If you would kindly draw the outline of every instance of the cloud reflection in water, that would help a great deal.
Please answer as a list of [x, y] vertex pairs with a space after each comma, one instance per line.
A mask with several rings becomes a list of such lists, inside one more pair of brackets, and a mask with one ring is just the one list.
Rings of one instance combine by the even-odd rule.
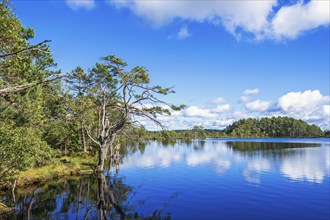
[[290, 158], [284, 158], [282, 162], [280, 170], [283, 174], [283, 175], [288, 177], [293, 180], [297, 181], [301, 181], [306, 180], [310, 182], [322, 183], [325, 177], [326, 173], [329, 173], [329, 147], [325, 147], [322, 152], [318, 149], [312, 148], [304, 150], [304, 153], [300, 154], [296, 154]]
[[301, 147], [296, 143], [293, 148], [291, 143], [288, 148], [284, 147], [283, 143], [277, 148], [272, 142], [271, 148], [267, 149], [267, 143], [262, 143], [262, 149], [254, 148], [247, 151], [240, 149], [234, 149], [230, 147], [231, 145], [221, 141], [215, 141], [207, 140], [203, 143], [194, 139], [191, 143], [184, 144], [179, 141], [172, 145], [164, 145], [158, 142], [152, 142], [148, 144], [143, 153], [139, 151], [129, 154], [124, 159], [120, 169], [128, 169], [136, 167], [152, 169], [150, 168], [161, 167], [166, 168], [171, 167], [175, 169], [178, 163], [182, 166], [196, 168], [203, 166], [209, 166], [214, 172], [222, 175], [235, 169], [241, 169], [241, 172], [246, 181], [256, 184], [260, 184], [263, 173], [273, 172], [295, 181], [306, 181], [318, 183], [322, 183], [330, 169], [329, 154], [329, 146], [321, 147], [321, 145], [306, 148], [306, 144]]

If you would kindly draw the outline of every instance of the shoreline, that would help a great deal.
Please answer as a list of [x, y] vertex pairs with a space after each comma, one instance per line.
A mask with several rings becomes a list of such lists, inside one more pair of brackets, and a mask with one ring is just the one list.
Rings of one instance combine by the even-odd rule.
[[32, 186], [45, 184], [47, 181], [54, 180], [67, 177], [88, 174], [92, 174], [96, 167], [96, 158], [88, 155], [80, 156], [74, 155], [76, 156], [63, 156], [59, 158], [55, 158], [53, 162], [50, 164], [39, 167], [33, 167], [19, 174], [16, 180], [16, 186], [14, 187], [14, 182], [9, 182], [5, 183], [0, 186], [0, 194], [5, 194], [13, 189], [18, 190], [23, 187], [27, 187]]

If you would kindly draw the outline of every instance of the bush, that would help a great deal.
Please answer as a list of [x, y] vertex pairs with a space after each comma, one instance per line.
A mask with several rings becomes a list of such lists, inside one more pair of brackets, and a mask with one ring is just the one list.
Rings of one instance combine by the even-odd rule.
[[41, 139], [41, 133], [38, 129], [30, 127], [14, 127], [13, 124], [7, 123], [0, 123], [0, 156], [1, 160], [0, 167], [0, 184], [13, 178], [20, 172], [25, 170], [30, 167], [37, 164], [41, 165], [50, 160], [52, 156], [52, 149], [48, 146], [46, 142]]

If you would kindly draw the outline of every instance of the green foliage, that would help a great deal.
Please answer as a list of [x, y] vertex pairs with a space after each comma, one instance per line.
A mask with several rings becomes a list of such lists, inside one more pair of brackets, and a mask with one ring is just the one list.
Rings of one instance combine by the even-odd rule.
[[75, 124], [71, 123], [66, 122], [68, 121], [58, 120], [53, 120], [55, 121], [50, 121], [45, 129], [46, 134], [44, 138], [53, 148], [58, 149], [73, 151], [80, 149], [80, 145], [78, 137], [78, 133]]
[[239, 120], [228, 126], [223, 130], [204, 129], [203, 127], [196, 125], [190, 130], [178, 130], [172, 131], [168, 130], [154, 131], [145, 131], [137, 128], [129, 131], [129, 133], [132, 139], [145, 140], [163, 140], [184, 139], [207, 138], [226, 138], [230, 137], [239, 138], [256, 138], [279, 137], [330, 137], [330, 132], [327, 130], [323, 132], [317, 125], [310, 125], [303, 121], [287, 117], [271, 117], [273, 118], [251, 119], [253, 118]]
[[0, 167], [0, 182], [1, 184], [20, 172], [38, 163], [39, 164], [43, 162], [51, 159], [51, 150], [45, 141], [42, 140], [41, 133], [38, 129], [30, 127], [15, 127], [7, 122], [8, 123], [0, 123], [0, 156], [1, 160]]
[[282, 117], [278, 116], [280, 117], [276, 117], [257, 119], [251, 119], [253, 118], [246, 119], [242, 119], [228, 126], [225, 130], [226, 134], [232, 137], [320, 137], [325, 136], [323, 132], [318, 126], [314, 125], [310, 125], [303, 121], [288, 117]]
[[227, 137], [227, 135], [224, 131], [218, 130], [203, 129], [203, 128], [199, 126], [195, 126], [190, 130], [170, 130], [152, 131], [148, 131], [144, 129], [146, 128], [140, 128], [128, 129], [128, 136], [130, 140], [141, 141], [146, 140], [150, 140], [171, 141], [177, 139], [181, 139], [186, 140], [200, 138], [218, 138]]
[[16, 16], [12, 11], [9, 2], [7, 0], [0, 2], [0, 71], [1, 87], [8, 87], [18, 85], [22, 85], [27, 83], [44, 79], [52, 73], [46, 68], [55, 66], [54, 62], [50, 54], [49, 47], [45, 44], [41, 44], [35, 47], [28, 42], [28, 40], [34, 37], [34, 30], [30, 28], [25, 28]]
[[[0, 3], [0, 89], [8, 88], [38, 82], [50, 76], [53, 72], [48, 70], [49, 67], [54, 67], [55, 65], [50, 53], [48, 46], [44, 43], [37, 45], [31, 45], [28, 40], [34, 37], [34, 33], [33, 29], [24, 27], [11, 9], [9, 1], [5, 0]], [[35, 87], [25, 90], [20, 93], [5, 93], [0, 94], [0, 121], [5, 122], [10, 119], [17, 126], [33, 126], [41, 129], [47, 122], [47, 107], [45, 107], [46, 99], [46, 94], [51, 95], [56, 95], [57, 91], [48, 86], [35, 85]]]
[[[50, 119], [50, 114], [55, 107], [50, 105], [52, 97], [57, 96], [59, 87], [46, 85], [47, 86], [37, 85], [18, 93], [0, 93], [0, 182], [1, 183], [7, 181], [22, 171], [36, 164], [40, 165], [47, 162], [51, 159], [51, 149], [44, 139], [44, 129]], [[5, 0], [0, 3], [0, 89], [1, 89], [38, 82], [50, 76], [53, 72], [47, 69], [55, 66], [48, 47], [45, 42], [38, 45], [31, 45], [28, 40], [34, 37], [34, 33], [33, 29], [24, 27], [11, 9], [9, 1]]]
[[324, 137], [330, 137], [330, 130], [325, 130], [324, 133]]

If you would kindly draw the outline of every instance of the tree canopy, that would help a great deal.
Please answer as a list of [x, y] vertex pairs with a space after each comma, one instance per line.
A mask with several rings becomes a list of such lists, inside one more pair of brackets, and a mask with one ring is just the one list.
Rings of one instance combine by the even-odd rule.
[[251, 119], [253, 118], [246, 119], [242, 119], [228, 126], [225, 130], [226, 134], [236, 137], [320, 137], [324, 136], [323, 131], [316, 125], [310, 125], [303, 121], [288, 117], [280, 117], [276, 117], [257, 119]]

